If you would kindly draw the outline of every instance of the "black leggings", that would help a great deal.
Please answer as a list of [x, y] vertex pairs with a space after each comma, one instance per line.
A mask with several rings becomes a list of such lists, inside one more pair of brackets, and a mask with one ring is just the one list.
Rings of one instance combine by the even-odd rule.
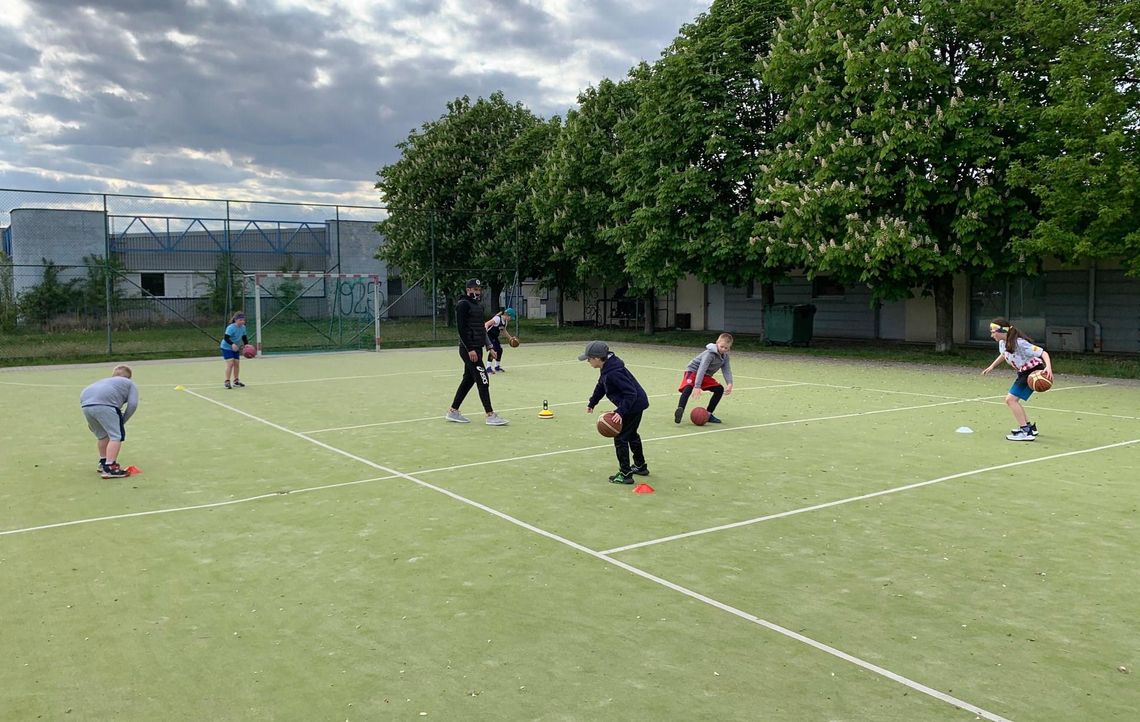
[[480, 358], [473, 362], [470, 359], [466, 350], [460, 347], [459, 353], [464, 363], [463, 377], [456, 391], [451, 407], [458, 410], [472, 387], [477, 386], [479, 396], [485, 411], [490, 414], [493, 410], [489, 389], [489, 380]]
[[[722, 397], [725, 390], [723, 386], [719, 384], [704, 390], [712, 394], [712, 398], [707, 407], [707, 409], [710, 414], [714, 412]], [[687, 386], [681, 393], [680, 399], [678, 405], [681, 410], [685, 408], [693, 391], [694, 386]]]

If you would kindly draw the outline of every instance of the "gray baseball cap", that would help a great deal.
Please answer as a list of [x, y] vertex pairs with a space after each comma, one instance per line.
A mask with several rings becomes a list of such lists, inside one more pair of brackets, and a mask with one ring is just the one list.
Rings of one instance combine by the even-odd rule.
[[585, 353], [578, 355], [578, 360], [581, 361], [591, 357], [600, 358], [606, 358], [609, 353], [609, 347], [604, 341], [593, 341], [586, 345]]

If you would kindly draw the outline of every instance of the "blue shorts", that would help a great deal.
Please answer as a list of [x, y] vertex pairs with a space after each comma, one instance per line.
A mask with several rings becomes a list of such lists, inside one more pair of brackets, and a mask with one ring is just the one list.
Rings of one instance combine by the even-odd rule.
[[221, 348], [221, 352], [223, 359], [227, 360], [231, 360], [240, 359], [241, 355], [240, 351], [236, 352], [228, 348]]
[[1026, 379], [1024, 379], [1019, 375], [1010, 388], [1008, 393], [1018, 398], [1023, 401], [1027, 400], [1033, 392], [1031, 388], [1028, 385]]

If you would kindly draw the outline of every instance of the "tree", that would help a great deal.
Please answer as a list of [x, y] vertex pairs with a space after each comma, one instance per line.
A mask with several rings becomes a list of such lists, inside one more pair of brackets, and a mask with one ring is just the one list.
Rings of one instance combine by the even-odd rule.
[[1131, 275], [1140, 275], [1140, 7], [1137, 3], [1066, 0], [1062, 2], [1035, 4], [1027, 9], [1028, 19], [1039, 28], [1055, 60], [1049, 67], [1048, 98], [1036, 139], [1042, 150], [1037, 157], [1015, 167], [1015, 179], [1040, 197], [1042, 221], [1019, 247], [1026, 254], [1051, 254], [1066, 260], [1091, 259], [1122, 259]]
[[616, 161], [621, 149], [616, 129], [620, 120], [632, 113], [638, 101], [636, 85], [649, 69], [643, 65], [631, 71], [629, 78], [619, 83], [606, 79], [578, 94], [578, 109], [568, 111], [565, 125], [543, 166], [533, 175], [531, 204], [539, 236], [552, 247], [543, 282], [546, 287], [558, 287], [565, 294], [578, 294], [600, 283], [605, 286], [625, 286], [631, 282], [619, 246], [620, 240], [608, 233], [618, 222], [613, 205], [619, 196], [615, 188]]
[[845, 282], [866, 282], [875, 302], [909, 297], [913, 288], [935, 297], [937, 351], [952, 348], [954, 274], [967, 273], [989, 276], [1025, 271], [1030, 260], [1013, 253], [1012, 240], [1033, 231], [1035, 199], [1010, 181], [1010, 168], [1034, 151], [1027, 134], [1039, 119], [1048, 54], [1041, 51], [1034, 28], [1016, 0], [942, 2], [938, 0], [903, 0], [888, 6], [866, 0], [795, 0], [790, 18], [779, 28], [770, 51], [760, 62], [762, 78], [782, 96], [787, 110], [776, 131], [779, 147], [764, 156], [756, 197], [760, 217], [753, 241], [765, 246], [769, 263], [800, 265], [810, 274], [833, 274]]
[[759, 247], [748, 243], [755, 224], [753, 193], [758, 154], [769, 145], [779, 109], [771, 92], [755, 75], [755, 57], [767, 50], [777, 15], [787, 6], [783, 0], [715, 0], [708, 12], [684, 27], [642, 85], [638, 110], [618, 128], [623, 142], [617, 177], [625, 221], [616, 228], [630, 273], [639, 289], [673, 288], [680, 279], [692, 272], [705, 281], [739, 285], [758, 278], [769, 281], [784, 274], [780, 269], [763, 266]]
[[495, 92], [487, 99], [480, 98], [473, 104], [467, 96], [448, 102], [447, 112], [437, 120], [425, 124], [397, 146], [403, 152], [397, 162], [379, 169], [377, 187], [389, 209], [389, 216], [376, 227], [386, 240], [377, 255], [406, 274], [423, 277], [437, 270], [441, 288], [459, 289], [472, 270], [496, 268], [500, 260], [492, 241], [513, 233], [513, 213], [492, 213], [489, 194], [500, 181], [492, 171], [497, 160], [524, 131], [540, 122], [526, 107], [508, 103], [501, 92]]
[[52, 261], [42, 257], [43, 269], [42, 279], [40, 283], [20, 293], [18, 297], [19, 312], [23, 317], [44, 327], [54, 318], [66, 312], [74, 310], [80, 302], [81, 293], [79, 286], [81, 279], [74, 278], [64, 282], [59, 279], [61, 268]]
[[[488, 273], [493, 298], [497, 299], [504, 285], [513, 279], [516, 270], [522, 278], [533, 278], [540, 275], [549, 262], [550, 247], [540, 242], [533, 207], [528, 201], [532, 192], [531, 182], [534, 171], [541, 166], [562, 130], [560, 118], [556, 116], [547, 122], [540, 122], [525, 129], [495, 160], [490, 173], [493, 184], [487, 195], [487, 206], [490, 214], [478, 217], [485, 227], [480, 230], [490, 237], [486, 254], [488, 268], [507, 269], [507, 274]], [[512, 222], [508, 225], [502, 222], [506, 219]]]

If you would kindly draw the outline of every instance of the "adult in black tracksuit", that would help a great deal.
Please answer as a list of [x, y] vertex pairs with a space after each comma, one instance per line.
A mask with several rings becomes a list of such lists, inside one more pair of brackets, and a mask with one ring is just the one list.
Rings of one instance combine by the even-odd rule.
[[466, 284], [466, 294], [458, 300], [456, 308], [457, 326], [459, 337], [459, 353], [464, 365], [463, 378], [458, 387], [450, 409], [445, 416], [447, 420], [459, 423], [469, 423], [468, 419], [459, 412], [459, 408], [472, 386], [476, 386], [485, 411], [487, 425], [498, 426], [510, 423], [495, 413], [491, 402], [488, 377], [482, 363], [482, 350], [490, 345], [482, 317], [482, 307], [479, 301], [481, 293], [481, 282], [477, 279], [469, 279]]
[[[643, 413], [649, 406], [648, 396], [641, 385], [627, 368], [622, 360], [610, 351], [607, 344], [601, 341], [592, 341], [578, 358], [589, 362], [591, 366], [600, 370], [599, 379], [587, 403], [587, 412], [591, 413], [603, 396], [613, 403], [621, 424], [621, 430], [614, 439], [615, 451], [619, 465], [619, 471], [608, 479], [612, 482], [620, 484], [633, 484], [632, 475], [648, 476], [649, 472], [644, 453], [642, 440], [638, 432]], [[629, 460], [632, 452], [632, 466]]]

